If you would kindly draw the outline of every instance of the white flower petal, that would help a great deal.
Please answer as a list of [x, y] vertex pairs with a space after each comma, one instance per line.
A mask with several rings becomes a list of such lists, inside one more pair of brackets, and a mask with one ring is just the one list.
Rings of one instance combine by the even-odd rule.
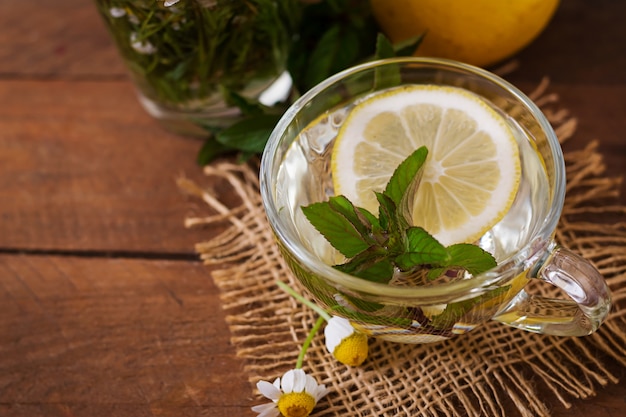
[[165, 0], [164, 2], [164, 6], [167, 7], [171, 6], [177, 3], [180, 0]]
[[314, 396], [316, 390], [318, 386], [317, 381], [310, 375], [306, 375], [305, 385], [304, 390], [308, 393]]
[[109, 9], [110, 14], [112, 17], [117, 18], [124, 16], [126, 13], [125, 9], [123, 8], [117, 7], [113, 7]]
[[277, 404], [282, 395], [294, 392], [298, 393], [305, 392], [312, 396], [316, 403], [329, 392], [325, 385], [319, 385], [314, 377], [307, 374], [301, 369], [293, 369], [288, 371], [280, 378], [276, 378], [272, 384], [266, 381], [258, 381], [257, 386], [258, 390], [266, 397], [272, 400], [273, 403], [256, 406], [252, 408], [253, 411], [261, 413], [258, 417], [279, 417], [280, 412], [278, 409]]
[[138, 37], [137, 33], [133, 32], [130, 37], [131, 46], [138, 52], [144, 54], [152, 54], [156, 52], [157, 48], [148, 41], [141, 41], [137, 39]]
[[337, 316], [333, 316], [328, 322], [324, 330], [325, 342], [328, 351], [332, 354], [337, 346], [341, 343], [342, 340], [350, 336], [354, 331], [354, 329], [348, 320], [342, 317]]
[[293, 374], [295, 378], [294, 379], [293, 389], [292, 387], [293, 392], [303, 392], [305, 389], [306, 384], [307, 380], [307, 376], [305, 372], [301, 369], [296, 369]]
[[288, 393], [293, 391], [293, 384], [295, 376], [293, 374], [293, 370], [289, 370], [282, 376], [281, 381], [281, 388], [284, 393]]
[[282, 376], [281, 381], [281, 388], [284, 393], [294, 392], [293, 391], [296, 378], [296, 371], [294, 370], [289, 370]]
[[273, 384], [279, 391], [281, 388], [281, 380], [280, 378], [276, 378], [273, 383]]
[[317, 386], [315, 390], [312, 394], [317, 402], [331, 391], [323, 384]]
[[281, 392], [276, 386], [266, 381], [259, 381], [257, 384], [257, 388], [261, 393], [265, 397], [274, 401], [275, 402], [280, 398]]
[[260, 405], [253, 406], [251, 410], [260, 414], [256, 417], [277, 417], [281, 414], [275, 403], [268, 403]]

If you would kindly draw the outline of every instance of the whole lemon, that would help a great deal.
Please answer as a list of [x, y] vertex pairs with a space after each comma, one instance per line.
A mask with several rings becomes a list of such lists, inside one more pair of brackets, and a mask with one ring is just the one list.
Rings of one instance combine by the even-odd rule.
[[394, 43], [424, 33], [425, 37], [415, 55], [432, 56], [452, 59], [479, 66], [489, 66], [513, 55], [534, 40], [546, 26], [557, 8], [559, 0], [371, 0], [372, 12], [382, 30]]

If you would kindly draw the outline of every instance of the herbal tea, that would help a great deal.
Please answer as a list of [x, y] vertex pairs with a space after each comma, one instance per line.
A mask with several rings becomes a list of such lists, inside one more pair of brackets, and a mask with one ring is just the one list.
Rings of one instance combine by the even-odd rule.
[[[336, 194], [331, 169], [330, 159], [338, 132], [348, 114], [355, 104], [355, 101], [324, 115], [305, 128], [287, 151], [276, 181], [277, 196], [289, 215], [293, 217], [297, 225], [303, 242], [309, 242], [310, 248], [329, 264], [337, 263], [337, 254], [303, 216], [300, 208], [316, 201], [322, 201]], [[521, 171], [519, 184], [513, 201], [505, 216], [479, 238], [474, 241], [481, 247], [494, 255], [500, 263], [523, 246], [534, 231], [533, 226], [540, 219], [546, 216], [550, 204], [549, 187], [544, 164], [525, 131], [514, 120], [501, 114], [513, 134], [518, 148]], [[383, 178], [373, 178], [371, 183], [380, 185], [378, 189], [373, 187], [367, 191], [374, 198], [374, 191], [381, 191], [396, 166], [392, 166]], [[376, 158], [385, 159], [383, 154], [389, 151], [383, 148], [371, 158], [370, 163], [374, 164]], [[283, 184], [291, 184], [290, 189], [280, 189]], [[290, 181], [282, 180], [283, 176], [291, 177]], [[389, 142], [388, 148], [398, 147]], [[414, 203], [418, 209], [420, 204], [419, 200]], [[467, 154], [467, 158], [471, 159], [471, 154]], [[485, 178], [485, 183], [491, 179]]]
[[[336, 194], [335, 188], [337, 181], [333, 176], [331, 167], [340, 165], [343, 161], [331, 160], [331, 154], [334, 158], [347, 156], [339, 154], [335, 148], [338, 133], [358, 102], [354, 101], [324, 115], [305, 128], [287, 151], [276, 181], [276, 194], [283, 209], [282, 216], [290, 216], [296, 225], [302, 243], [329, 265], [342, 263], [343, 258], [309, 222], [303, 215], [301, 208], [313, 202], [323, 201]], [[497, 112], [498, 117], [505, 121], [515, 141], [516, 151], [514, 156], [519, 158], [519, 184], [515, 185], [511, 204], [500, 220], [474, 241], [480, 247], [493, 255], [501, 263], [525, 245], [534, 231], [532, 226], [542, 222], [536, 220], [546, 216], [550, 204], [549, 187], [543, 161], [531, 143], [526, 132], [513, 120]], [[384, 142], [373, 157], [360, 159], [375, 165], [371, 171], [385, 169], [383, 161], [390, 158], [384, 154], [396, 152], [400, 145]], [[389, 285], [435, 285], [441, 280], [416, 282], [415, 277], [408, 277], [396, 268], [396, 275]], [[373, 191], [382, 191], [384, 184], [396, 168], [393, 166], [375, 177], [360, 179], [367, 184], [383, 184], [377, 189], [364, 190], [374, 196]], [[449, 328], [433, 332], [442, 335], [447, 331], [466, 331], [472, 323], [455, 323]], [[472, 152], [482, 152], [480, 148], [472, 150], [470, 141], [468, 149], [464, 150], [463, 159], [472, 161]], [[360, 310], [346, 299], [339, 298], [339, 304], [348, 309]], [[447, 275], [442, 278], [468, 279], [472, 277], [466, 273], [452, 276]], [[416, 192], [415, 211], [420, 211], [420, 193]], [[445, 148], [446, 137], [440, 137], [437, 147]], [[490, 177], [478, 178], [474, 182], [492, 182]], [[492, 296], [500, 298], [506, 291], [495, 291]], [[376, 93], [381, 96], [389, 95], [392, 89]], [[292, 184], [290, 188], [279, 188], [284, 184]], [[480, 165], [471, 171], [480, 173]], [[497, 192], [510, 193], [506, 188]], [[362, 167], [358, 172], [366, 171], [368, 167]], [[430, 310], [425, 305], [421, 313]], [[509, 185], [510, 181], [505, 177], [504, 183]], [[371, 96], [360, 100], [373, 100]], [[473, 133], [473, 137], [480, 137], [478, 133]], [[504, 175], [513, 175], [505, 170]], [[496, 107], [490, 106], [493, 111], [497, 111]], [[368, 209], [373, 208], [370, 200]]]
[[[491, 319], [525, 330], [556, 335], [583, 336], [596, 330], [608, 314], [611, 296], [603, 278], [590, 262], [555, 243], [553, 237], [563, 204], [565, 188], [565, 167], [557, 137], [543, 114], [528, 97], [497, 76], [465, 64], [429, 58], [396, 58], [359, 65], [325, 80], [294, 103], [275, 127], [264, 151], [260, 175], [263, 204], [281, 252], [291, 271], [328, 313], [348, 318], [353, 326], [371, 336], [407, 343], [428, 343], [460, 335]], [[562, 289], [570, 298], [554, 299], [525, 292], [525, 284], [533, 277]]]

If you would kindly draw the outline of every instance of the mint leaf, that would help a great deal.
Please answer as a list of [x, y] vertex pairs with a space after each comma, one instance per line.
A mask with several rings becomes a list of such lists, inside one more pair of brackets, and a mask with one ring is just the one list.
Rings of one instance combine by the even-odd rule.
[[349, 213], [346, 218], [345, 201], [352, 205], [345, 197], [339, 196], [330, 198], [336, 202], [321, 202], [312, 204], [302, 208], [303, 213], [311, 223], [326, 239], [329, 243], [346, 257], [350, 258], [365, 250], [371, 246], [369, 236], [364, 235], [360, 232], [360, 228], [353, 223], [354, 219]]
[[279, 119], [281, 115], [265, 114], [261, 114], [248, 117], [217, 133], [215, 136], [216, 141], [225, 146], [243, 151], [255, 153], [260, 153], [264, 150], [266, 142]]
[[399, 218], [397, 214], [397, 206], [390, 197], [383, 193], [376, 192], [375, 194], [379, 204], [379, 224], [391, 241], [392, 242], [387, 246], [394, 247], [390, 244], [397, 242], [402, 242], [402, 233], [406, 226], [402, 218]]
[[[374, 59], [383, 59], [404, 56], [409, 56], [413, 55], [421, 43], [423, 36], [413, 37], [395, 45], [386, 37], [382, 33], [378, 33], [376, 40], [376, 50]], [[379, 67], [375, 69], [374, 81], [374, 85], [376, 89], [394, 86], [402, 84], [402, 77], [399, 66], [392, 65], [388, 65], [384, 67]]]
[[497, 263], [495, 259], [490, 253], [475, 245], [471, 244], [456, 244], [450, 246], [447, 248], [451, 258], [448, 262], [447, 266], [452, 267], [459, 267], [466, 270], [473, 275], [477, 275], [497, 266]]
[[288, 56], [288, 70], [293, 80], [297, 91], [303, 93], [325, 78], [350, 66], [370, 59], [374, 56], [376, 34], [379, 30], [371, 11], [369, 2], [346, 0], [335, 0], [331, 1], [306, 2], [302, 12], [302, 21]]
[[336, 196], [330, 197], [328, 201], [329, 206], [336, 212], [343, 216], [346, 220], [352, 224], [352, 225], [363, 239], [366, 242], [370, 241], [370, 231], [372, 227], [371, 222], [371, 218], [363, 214], [361, 210], [357, 210], [355, 207], [345, 196], [340, 195]]
[[[387, 284], [394, 278], [397, 271], [410, 274], [426, 272], [426, 277], [431, 280], [446, 274], [447, 281], [466, 271], [474, 276], [497, 266], [492, 255], [475, 245], [463, 243], [446, 247], [422, 227], [410, 226], [412, 206], [421, 177], [423, 167], [429, 152], [424, 146], [415, 151], [398, 166], [389, 180], [383, 192], [374, 192], [379, 205], [378, 217], [362, 207], [355, 207], [345, 196], [336, 196], [323, 203], [315, 203], [302, 208], [305, 215], [333, 246], [348, 258], [347, 262], [333, 267], [347, 274], [373, 282]], [[425, 317], [424, 330], [433, 334], [450, 331], [452, 327], [476, 306], [500, 295], [509, 289], [505, 287], [495, 289], [472, 299], [448, 304], [442, 313], [429, 319]], [[337, 299], [337, 309], [359, 316], [367, 322], [375, 322], [367, 313], [381, 309], [381, 305], [369, 301], [344, 299], [342, 303]], [[399, 307], [397, 320], [404, 321], [411, 308]]]
[[401, 57], [402, 56], [413, 56], [419, 47], [424, 38], [425, 34], [421, 34], [414, 37], [409, 38], [403, 41], [399, 42], [394, 45], [395, 56]]
[[376, 312], [384, 308], [385, 305], [360, 299], [343, 293], [339, 293], [334, 296], [337, 298], [338, 307], [336, 307], [337, 311], [340, 311], [350, 317], [359, 318], [361, 313], [367, 313]]
[[[374, 79], [374, 89], [380, 90], [385, 88], [403, 84], [401, 83], [401, 74], [398, 65], [387, 65], [375, 68]], [[379, 33], [376, 42], [376, 59], [390, 58], [395, 56], [395, 52], [391, 43], [384, 35]]]
[[499, 287], [479, 296], [466, 300], [455, 303], [451, 303], [447, 305], [443, 312], [435, 316], [431, 320], [430, 325], [436, 328], [442, 329], [451, 328], [477, 305], [482, 304], [499, 296], [507, 292], [511, 286], [507, 285], [508, 286]]
[[215, 137], [211, 134], [204, 142], [196, 157], [196, 162], [202, 166], [207, 164], [219, 156], [227, 154], [234, 151], [234, 148], [222, 144], [216, 141]]
[[311, 87], [315, 85], [334, 73], [344, 68], [344, 63], [351, 62], [357, 49], [358, 39], [353, 32], [339, 24], [335, 24], [328, 29], [322, 36], [312, 53], [305, 71], [304, 80], [306, 86]]
[[[415, 151], [404, 160], [396, 169], [388, 182], [384, 191], [384, 194], [390, 197], [397, 207], [400, 207], [403, 202], [403, 198], [409, 194], [408, 192], [412, 187], [416, 188], [421, 178], [422, 168], [428, 154], [427, 148], [423, 146]], [[411, 200], [410, 198], [412, 207], [412, 197]]]
[[448, 262], [450, 256], [446, 248], [427, 232], [427, 231], [420, 227], [411, 227], [406, 232], [405, 252], [396, 257], [394, 261], [399, 268], [405, 271], [409, 270], [417, 266], [424, 265], [433, 265], [437, 266]]
[[373, 233], [374, 237], [382, 232], [382, 229], [378, 218], [370, 212], [364, 208], [358, 207], [354, 207], [358, 212], [359, 216], [364, 220], [361, 221], [365, 224], [369, 224], [371, 228], [371, 232]]
[[392, 279], [394, 271], [394, 266], [391, 261], [387, 258], [387, 254], [384, 248], [373, 246], [358, 254], [349, 261], [343, 264], [334, 266], [336, 269], [348, 274], [370, 281], [382, 283], [387, 283]]
[[446, 262], [441, 264], [441, 267], [432, 269], [428, 272], [428, 279], [433, 280], [444, 274], [447, 270], [454, 269], [463, 269], [473, 275], [478, 275], [498, 265], [496, 260], [490, 253], [475, 245], [462, 243], [449, 246], [447, 250], [450, 256]]
[[263, 114], [269, 111], [268, 107], [255, 100], [250, 99], [242, 96], [233, 91], [226, 90], [222, 92], [225, 99], [230, 105], [238, 107], [242, 114], [246, 116], [250, 116]]
[[392, 58], [396, 56], [396, 54], [393, 45], [386, 36], [379, 32], [376, 39], [376, 50], [375, 59], [381, 59]]

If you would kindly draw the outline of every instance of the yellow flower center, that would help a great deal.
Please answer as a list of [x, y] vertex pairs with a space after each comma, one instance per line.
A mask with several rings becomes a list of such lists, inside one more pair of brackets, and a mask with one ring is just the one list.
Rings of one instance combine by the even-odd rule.
[[301, 392], [294, 392], [283, 394], [280, 397], [277, 403], [278, 408], [281, 414], [285, 417], [305, 417], [309, 415], [315, 406], [316, 402], [314, 397], [305, 391]]
[[340, 362], [349, 366], [359, 366], [364, 362], [368, 355], [368, 340], [365, 334], [355, 331], [349, 336], [343, 339], [333, 352], [334, 357]]

